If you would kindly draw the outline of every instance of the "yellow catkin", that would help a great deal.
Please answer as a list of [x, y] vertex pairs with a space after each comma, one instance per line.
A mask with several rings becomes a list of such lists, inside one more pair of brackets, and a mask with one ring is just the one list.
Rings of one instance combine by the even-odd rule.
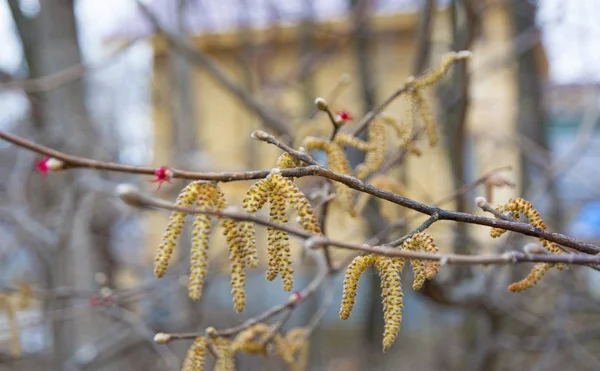
[[[506, 204], [495, 208], [500, 212], [504, 212], [512, 214], [513, 218], [518, 220], [522, 214], [532, 226], [547, 231], [547, 227], [540, 215], [538, 211], [534, 208], [532, 203], [522, 198], [515, 199], [509, 199]], [[555, 267], [560, 270], [564, 269], [564, 264], [542, 263], [537, 263], [526, 277], [521, 281], [511, 284], [508, 289], [514, 292], [522, 291], [533, 287], [544, 275], [550, 268]], [[548, 251], [555, 254], [562, 254], [563, 252], [558, 245], [549, 241], [540, 238], [539, 240]], [[503, 234], [507, 230], [492, 228], [489, 235], [494, 238], [498, 237]]]
[[[251, 222], [240, 222], [239, 225], [240, 249], [242, 252], [244, 263], [252, 268], [256, 268], [258, 265], [258, 252], [256, 244], [256, 240], [254, 227]], [[242, 206], [245, 211], [249, 213], [254, 213], [261, 209], [268, 199], [268, 194], [270, 191], [270, 187], [268, 177], [253, 184], [248, 190], [242, 201]]]
[[509, 285], [508, 290], [514, 292], [518, 292], [523, 291], [532, 287], [536, 284], [553, 265], [548, 263], [536, 263], [533, 268], [528, 275], [522, 280], [518, 282], [513, 283]]
[[190, 347], [187, 353], [183, 364], [182, 371], [203, 371], [206, 355], [206, 348], [207, 342], [205, 337], [198, 337]]
[[[426, 268], [427, 264], [424, 260], [415, 259], [411, 259], [411, 264], [413, 271], [414, 276], [413, 287], [414, 290], [418, 290], [422, 287], [425, 282], [427, 278], [426, 272]], [[419, 241], [414, 237], [410, 238], [403, 242], [402, 247], [403, 249], [411, 251], [419, 251], [423, 248], [419, 245]]]
[[298, 327], [289, 330], [285, 335], [285, 339], [289, 345], [291, 353], [292, 353], [295, 360], [292, 364], [289, 364], [291, 371], [301, 371], [305, 370], [308, 360], [309, 351], [308, 332], [306, 328]]
[[209, 217], [206, 215], [197, 215], [194, 222], [192, 237], [192, 243], [190, 255], [190, 274], [188, 286], [188, 292], [191, 299], [196, 300], [200, 299], [208, 267], [208, 246], [211, 222]]
[[281, 169], [292, 168], [300, 167], [304, 166], [302, 162], [300, 160], [286, 152], [279, 156], [276, 161], [276, 167]]
[[413, 130], [413, 125], [404, 121], [399, 121], [392, 117], [384, 114], [380, 115], [380, 117], [383, 122], [388, 125], [392, 127], [401, 141], [401, 145], [400, 146], [405, 148], [411, 153], [419, 157], [422, 154], [420, 150], [413, 146], [411, 137]]
[[403, 296], [397, 262], [392, 258], [380, 256], [376, 258], [375, 265], [379, 273], [381, 280], [381, 285], [383, 305], [384, 323], [383, 348], [384, 352], [388, 350], [397, 338], [402, 321]]
[[[192, 239], [190, 257], [190, 277], [188, 285], [189, 296], [194, 300], [199, 300], [201, 296], [204, 283], [208, 267], [208, 255], [209, 239], [211, 231], [211, 217], [207, 215], [197, 214], [193, 226]], [[217, 210], [218, 211], [223, 210], [226, 206], [225, 196], [216, 183], [202, 183], [197, 186], [198, 195], [196, 202], [196, 206], [201, 209]]]
[[[291, 253], [288, 233], [268, 226], [267, 230], [268, 238], [268, 259], [267, 280], [273, 280], [279, 274], [281, 274], [284, 290], [291, 291], [294, 285], [293, 270], [291, 263]], [[288, 222], [286, 214], [286, 198], [289, 196], [286, 191], [286, 185], [285, 180], [278, 171], [273, 171], [268, 177], [271, 185], [270, 204], [270, 215], [272, 221], [284, 224]]]
[[[304, 141], [304, 146], [308, 151], [313, 150], [321, 150], [325, 152], [327, 157], [327, 163], [330, 170], [334, 172], [346, 175], [352, 175], [352, 170], [344, 151], [339, 145], [330, 142], [321, 138], [311, 137], [307, 137]], [[357, 215], [354, 206], [354, 198], [352, 190], [343, 184], [338, 182], [333, 182], [335, 190], [337, 195], [336, 200], [350, 215], [354, 217]]]
[[450, 52], [444, 55], [442, 59], [438, 65], [434, 68], [428, 71], [422, 76], [415, 79], [414, 78], [413, 85], [416, 88], [423, 88], [434, 84], [441, 80], [448, 71], [452, 64], [456, 62], [470, 57], [471, 53], [467, 51], [463, 51], [459, 52]]
[[[182, 212], [174, 211], [171, 215], [165, 232], [157, 249], [154, 261], [154, 273], [156, 277], [161, 278], [166, 274], [170, 258], [177, 243], [178, 239], [182, 232], [185, 222], [186, 214]], [[189, 207], [195, 202], [198, 195], [198, 188], [202, 182], [193, 182], [184, 188], [177, 198], [175, 205]]]
[[242, 202], [242, 206], [245, 211], [249, 213], [254, 213], [261, 209], [268, 199], [269, 187], [269, 180], [265, 178], [253, 184], [248, 190]]
[[433, 147], [437, 144], [438, 140], [437, 132], [434, 118], [432, 113], [425, 99], [419, 90], [415, 90], [412, 94], [413, 98], [413, 101], [416, 105], [425, 125], [425, 129], [428, 137], [430, 146]]
[[354, 258], [353, 260], [347, 268], [343, 285], [343, 295], [339, 315], [342, 320], [347, 320], [349, 317], [355, 303], [355, 298], [357, 294], [359, 280], [364, 271], [372, 265], [375, 264], [376, 256], [371, 254], [366, 255], [360, 255]]
[[275, 344], [277, 355], [282, 358], [282, 359], [288, 366], [292, 367], [296, 362], [294, 354], [294, 350], [291, 344], [283, 337], [279, 334], [276, 334], [273, 338], [273, 343]]
[[235, 371], [235, 366], [234, 354], [232, 351], [231, 344], [229, 340], [223, 337], [216, 337], [212, 339], [219, 356], [215, 363], [215, 371]]
[[240, 250], [243, 264], [252, 268], [258, 268], [258, 250], [256, 244], [256, 237], [254, 227], [252, 222], [245, 221], [239, 223], [239, 229], [237, 232], [239, 236], [240, 240]]
[[371, 150], [366, 153], [364, 162], [356, 167], [356, 178], [363, 179], [376, 171], [380, 168], [384, 161], [386, 152], [386, 127], [384, 123], [381, 119], [377, 118], [371, 122], [368, 129], [369, 143], [372, 147]]
[[242, 312], [245, 307], [246, 301], [245, 289], [246, 279], [246, 274], [243, 265], [239, 260], [233, 259], [231, 261], [231, 293], [233, 298], [234, 308], [238, 313]]
[[334, 137], [334, 142], [340, 146], [350, 146], [362, 151], [369, 151], [373, 149], [373, 145], [360, 139], [349, 133], [341, 132]]
[[288, 178], [283, 177], [280, 172], [276, 172], [271, 175], [271, 183], [274, 188], [274, 191], [283, 195], [287, 201], [298, 213], [298, 221], [304, 229], [314, 234], [322, 234], [314, 211], [308, 200], [302, 191]]
[[[432, 237], [427, 233], [423, 232], [418, 234], [413, 237], [421, 247], [421, 250], [427, 253], [432, 254], [439, 254], [439, 249]], [[425, 278], [430, 281], [439, 271], [440, 266], [439, 261], [430, 260], [425, 263]]]
[[255, 354], [266, 355], [266, 350], [264, 344], [256, 340], [257, 336], [267, 334], [270, 332], [270, 327], [266, 324], [262, 323], [258, 323], [254, 325], [238, 333], [238, 334], [231, 344], [232, 353], [241, 352], [251, 354]]

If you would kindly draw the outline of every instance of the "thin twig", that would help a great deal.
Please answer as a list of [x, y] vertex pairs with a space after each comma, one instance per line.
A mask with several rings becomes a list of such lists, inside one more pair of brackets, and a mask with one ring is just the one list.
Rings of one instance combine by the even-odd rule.
[[384, 246], [394, 247], [402, 245], [405, 241], [411, 238], [415, 235], [422, 232], [428, 228], [437, 221], [439, 220], [439, 214], [433, 214], [427, 219], [418, 227], [406, 235], [398, 239], [383, 245]]

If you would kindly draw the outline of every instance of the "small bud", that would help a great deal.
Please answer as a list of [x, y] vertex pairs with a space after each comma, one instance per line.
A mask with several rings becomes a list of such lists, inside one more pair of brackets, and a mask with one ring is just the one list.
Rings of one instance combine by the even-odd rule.
[[116, 188], [116, 192], [119, 197], [123, 201], [128, 204], [132, 206], [138, 206], [142, 204], [140, 194], [138, 188], [131, 184], [119, 184]]
[[483, 197], [481, 196], [479, 196], [475, 198], [475, 202], [478, 207], [482, 208], [487, 204], [487, 200]]
[[66, 164], [62, 161], [55, 158], [49, 158], [47, 161], [47, 166], [50, 171], [56, 171], [64, 169], [65, 165]]
[[103, 298], [107, 298], [113, 295], [113, 291], [110, 287], [106, 287], [106, 286], [101, 288], [100, 293]]
[[291, 303], [297, 303], [301, 302], [304, 299], [301, 292], [297, 291], [296, 291], [289, 297], [288, 302]]
[[523, 248], [524, 252], [528, 254], [547, 254], [548, 252], [544, 247], [538, 244], [534, 243], [527, 243]]
[[471, 58], [473, 54], [471, 51], [467, 50], [463, 50], [456, 53], [456, 58], [457, 60], [462, 59], [466, 59]]
[[323, 98], [319, 97], [315, 99], [315, 104], [318, 109], [322, 111], [326, 111], [329, 109], [327, 101]]
[[207, 327], [205, 331], [206, 335], [211, 337], [215, 337], [217, 332], [215, 328], [213, 327]]
[[51, 171], [57, 171], [65, 169], [66, 165], [63, 161], [57, 159], [52, 157], [44, 157], [43, 159], [38, 161], [36, 164], [37, 171], [41, 173], [45, 176]]
[[264, 141], [268, 139], [269, 136], [270, 135], [265, 132], [261, 130], [257, 130], [253, 132], [252, 131], [251, 137], [252, 139]]
[[106, 274], [102, 272], [96, 272], [94, 276], [94, 279], [97, 284], [102, 285], [106, 285], [108, 278]]
[[164, 333], [156, 333], [153, 339], [154, 342], [158, 344], [165, 344], [171, 341], [172, 340], [172, 336], [170, 334]]

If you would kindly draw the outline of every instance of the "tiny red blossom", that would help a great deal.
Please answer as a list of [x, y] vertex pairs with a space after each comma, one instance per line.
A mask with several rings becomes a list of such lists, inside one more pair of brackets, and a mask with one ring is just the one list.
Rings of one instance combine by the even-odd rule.
[[96, 307], [100, 305], [101, 304], [101, 300], [98, 295], [92, 295], [89, 300], [89, 305], [93, 307]]
[[349, 113], [346, 111], [339, 111], [336, 113], [339, 118], [344, 121], [351, 121], [353, 120], [353, 116]]
[[50, 169], [48, 165], [48, 161], [50, 160], [50, 157], [45, 157], [41, 160], [38, 160], [36, 163], [36, 170], [41, 173], [42, 173], [45, 179]]
[[149, 182], [158, 183], [158, 187], [157, 190], [160, 190], [162, 183], [166, 182], [170, 184], [173, 177], [173, 173], [168, 167], [164, 166], [163, 166], [154, 172], [154, 174], [156, 178]]
[[302, 294], [298, 291], [297, 291], [293, 293], [294, 298], [296, 302], [297, 303], [298, 303], [303, 300], [303, 298]]

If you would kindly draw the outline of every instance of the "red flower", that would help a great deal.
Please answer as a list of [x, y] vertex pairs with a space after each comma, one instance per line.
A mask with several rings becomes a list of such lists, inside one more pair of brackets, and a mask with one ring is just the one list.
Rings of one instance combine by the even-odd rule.
[[295, 302], [298, 303], [302, 301], [304, 299], [301, 293], [302, 292], [297, 291], [292, 294], [292, 295]]
[[101, 304], [101, 299], [97, 296], [99, 295], [92, 295], [89, 300], [89, 305], [93, 307], [97, 307], [98, 306]]
[[60, 160], [53, 157], [44, 157], [43, 159], [36, 162], [36, 170], [44, 175], [44, 179], [48, 173], [48, 172], [53, 171], [58, 171], [63, 170], [68, 166], [64, 162]]
[[48, 165], [48, 161], [50, 160], [50, 157], [45, 157], [41, 160], [38, 160], [36, 163], [36, 170], [41, 173], [42, 173], [45, 179], [50, 169]]
[[351, 121], [353, 120], [353, 116], [352, 116], [346, 111], [338, 111], [336, 114], [339, 119], [343, 121]]
[[160, 188], [163, 182], [171, 183], [171, 181], [173, 178], [173, 173], [168, 167], [164, 166], [163, 166], [154, 172], [154, 174], [156, 178], [150, 181], [151, 182], [155, 183], [159, 183], [158, 186], [157, 190], [160, 190]]

